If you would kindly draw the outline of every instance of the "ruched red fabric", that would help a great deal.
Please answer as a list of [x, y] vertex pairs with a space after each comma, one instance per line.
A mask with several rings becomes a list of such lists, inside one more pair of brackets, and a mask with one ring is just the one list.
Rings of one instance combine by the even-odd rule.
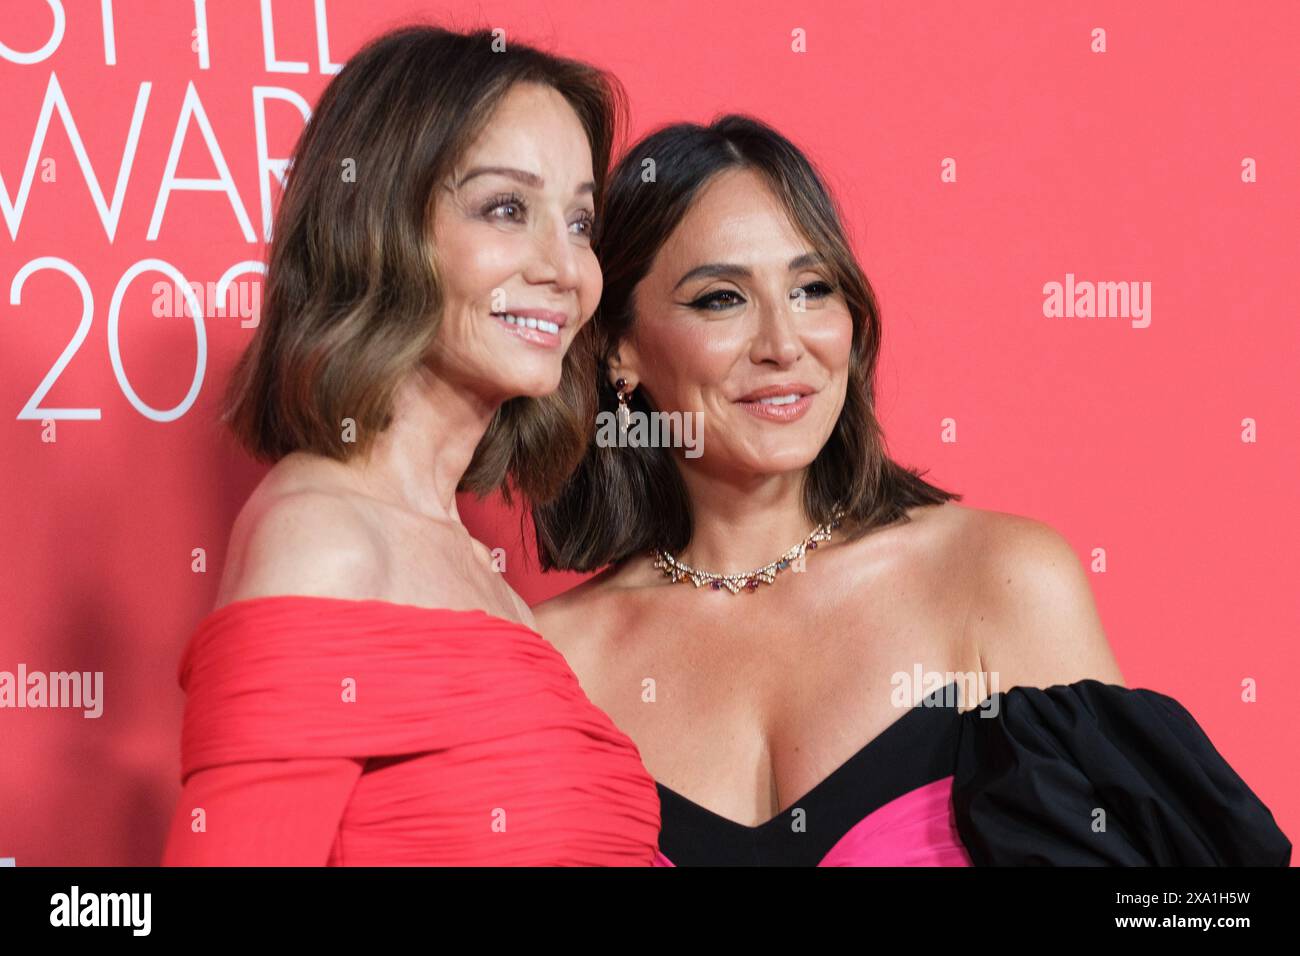
[[187, 694], [182, 734], [182, 790], [164, 855], [164, 865], [650, 865], [656, 851], [660, 821], [657, 791], [634, 744], [589, 700], [559, 652], [532, 629], [482, 611], [426, 608], [383, 601], [276, 595], [235, 602], [213, 612], [199, 625], [180, 662], [180, 682]]

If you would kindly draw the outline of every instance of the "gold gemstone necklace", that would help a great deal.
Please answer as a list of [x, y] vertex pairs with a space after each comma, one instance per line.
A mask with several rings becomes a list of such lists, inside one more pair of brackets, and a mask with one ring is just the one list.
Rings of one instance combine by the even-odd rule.
[[839, 526], [845, 512], [842, 508], [836, 510], [829, 522], [819, 525], [804, 539], [790, 548], [775, 560], [755, 570], [741, 573], [727, 574], [700, 570], [680, 561], [667, 551], [656, 548], [651, 550], [655, 568], [659, 569], [675, 583], [681, 580], [690, 580], [697, 588], [707, 584], [713, 590], [727, 589], [734, 595], [743, 590], [756, 591], [760, 583], [772, 584], [777, 574], [787, 569], [802, 558], [806, 551], [817, 549], [818, 543], [830, 539], [832, 530]]

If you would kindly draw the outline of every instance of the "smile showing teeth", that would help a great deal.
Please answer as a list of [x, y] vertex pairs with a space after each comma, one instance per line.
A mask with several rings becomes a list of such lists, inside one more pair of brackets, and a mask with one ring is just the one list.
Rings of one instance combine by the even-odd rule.
[[493, 313], [504, 319], [507, 323], [554, 334], [559, 334], [558, 324], [545, 320], [518, 316], [508, 313]]
[[762, 398], [758, 400], [760, 404], [775, 405], [782, 405], [791, 404], [797, 401], [801, 396], [794, 394]]

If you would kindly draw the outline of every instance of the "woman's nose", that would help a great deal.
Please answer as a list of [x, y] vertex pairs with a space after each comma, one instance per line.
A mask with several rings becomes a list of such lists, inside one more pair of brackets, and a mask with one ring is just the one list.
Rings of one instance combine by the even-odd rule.
[[558, 223], [553, 221], [548, 222], [537, 234], [535, 276], [529, 280], [541, 283], [549, 282], [565, 289], [575, 288], [579, 280], [580, 272], [578, 265], [577, 252], [566, 222], [561, 219]]
[[755, 362], [772, 360], [783, 366], [791, 364], [803, 354], [803, 345], [796, 326], [797, 316], [789, 300], [774, 297], [759, 305], [758, 328], [752, 344], [751, 355]]

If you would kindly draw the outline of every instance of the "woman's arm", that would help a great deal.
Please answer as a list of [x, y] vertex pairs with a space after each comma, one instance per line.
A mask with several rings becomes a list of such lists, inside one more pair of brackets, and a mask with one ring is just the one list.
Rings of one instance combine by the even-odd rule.
[[365, 765], [362, 759], [330, 758], [263, 761], [231, 764], [198, 771], [190, 776], [184, 787], [174, 813], [162, 861], [163, 866], [324, 866], [330, 857], [345, 805]]

